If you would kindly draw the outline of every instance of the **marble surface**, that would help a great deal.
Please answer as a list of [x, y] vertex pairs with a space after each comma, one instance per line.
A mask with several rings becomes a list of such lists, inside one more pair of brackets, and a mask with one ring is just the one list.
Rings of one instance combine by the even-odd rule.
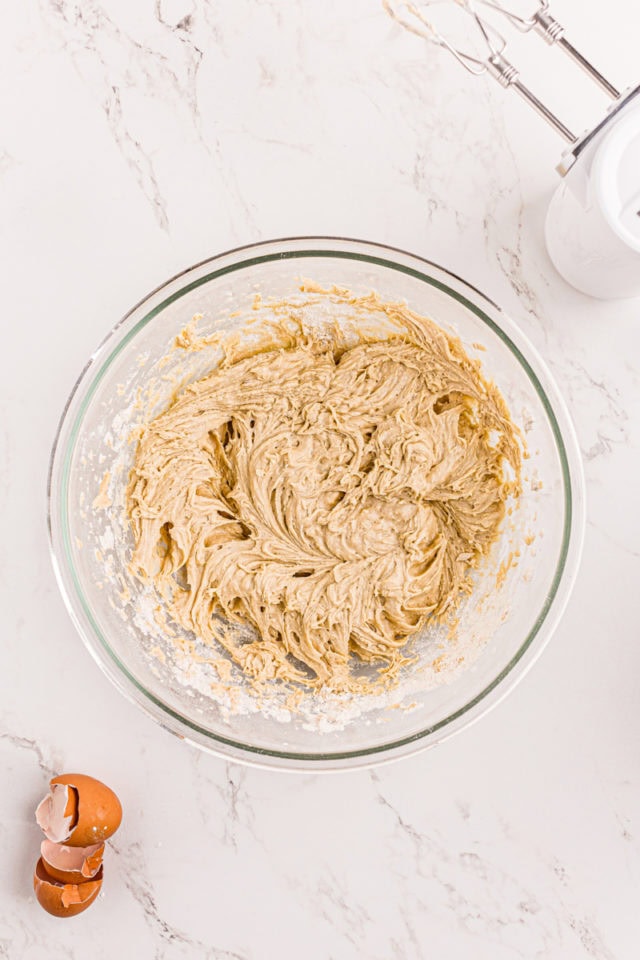
[[[490, 81], [471, 79], [454, 63], [393, 26], [375, 0], [25, 0], [2, 6], [0, 163], [3, 375], [0, 381], [0, 590], [0, 956], [25, 960], [131, 957], [226, 960], [386, 958], [631, 960], [640, 939], [640, 678], [639, 499], [636, 492], [640, 450], [640, 302], [597, 303], [572, 290], [555, 273], [544, 250], [541, 226], [563, 144], [522, 102]], [[74, 632], [54, 582], [45, 535], [45, 481], [50, 446], [62, 406], [84, 361], [116, 319], [153, 286], [190, 263], [237, 244], [278, 236], [315, 233], [362, 237], [407, 248], [460, 273], [508, 310], [540, 349], [563, 387], [579, 433], [588, 486], [588, 524], [583, 564], [567, 613], [548, 650], [509, 699], [476, 725], [439, 748], [387, 767], [340, 776], [284, 775], [231, 765], [179, 743], [121, 697], [100, 674]], [[90, 912], [65, 924], [44, 915], [32, 898], [31, 878], [40, 836], [31, 814], [51, 772], [71, 768], [94, 771], [120, 791], [126, 820], [107, 856], [105, 890]], [[570, 26], [572, 38], [622, 87], [637, 80], [638, 9], [628, 0], [608, 0], [606, 24], [595, 0], [557, 0], [554, 12]], [[578, 130], [599, 118], [605, 100], [561, 56], [530, 37], [513, 45], [527, 79]]]

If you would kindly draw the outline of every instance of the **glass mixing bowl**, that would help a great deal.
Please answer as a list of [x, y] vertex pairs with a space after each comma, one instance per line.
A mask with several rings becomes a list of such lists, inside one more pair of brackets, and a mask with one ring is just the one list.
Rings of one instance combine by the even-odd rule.
[[[520, 330], [490, 301], [463, 281], [434, 264], [396, 249], [357, 241], [328, 238], [298, 238], [257, 244], [225, 253], [186, 270], [151, 293], [116, 325], [86, 365], [66, 405], [52, 452], [49, 488], [49, 522], [54, 567], [66, 604], [80, 634], [97, 663], [122, 692], [173, 733], [219, 755], [264, 766], [316, 770], [364, 766], [420, 751], [472, 723], [507, 694], [533, 663], [553, 633], [569, 597], [579, 561], [584, 527], [583, 480], [578, 445], [564, 402], [548, 370]], [[258, 699], [234, 666], [223, 673], [194, 636], [177, 645], [167, 632], [159, 599], [131, 577], [126, 567], [132, 542], [124, 513], [124, 492], [135, 449], [135, 427], [143, 418], [166, 407], [178, 383], [202, 377], [220, 358], [214, 347], [194, 353], [170, 350], [177, 334], [199, 313], [199, 332], [231, 331], [244, 323], [256, 296], [288, 298], [298, 292], [301, 277], [365, 294], [375, 289], [384, 300], [403, 300], [461, 338], [469, 354], [479, 358], [485, 376], [497, 383], [526, 442], [522, 496], [505, 520], [499, 541], [487, 561], [476, 571], [474, 592], [460, 605], [457, 631], [428, 624], [410, 645], [418, 660], [404, 671], [395, 690], [369, 697], [311, 697], [296, 709], [275, 680]]]

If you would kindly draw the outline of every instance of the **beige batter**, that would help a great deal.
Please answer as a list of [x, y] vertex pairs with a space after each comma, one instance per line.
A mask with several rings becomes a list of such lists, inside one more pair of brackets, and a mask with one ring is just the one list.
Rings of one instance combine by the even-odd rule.
[[[353, 344], [322, 341], [301, 331], [282, 346], [239, 360], [231, 360], [182, 392], [141, 434], [126, 503], [135, 539], [132, 567], [139, 576], [152, 579], [165, 596], [172, 619], [210, 644], [221, 643], [252, 680], [276, 678], [340, 691], [365, 688], [366, 682], [353, 673], [359, 661], [380, 666], [379, 683], [388, 681], [406, 660], [405, 641], [431, 617], [450, 611], [470, 585], [469, 572], [495, 541], [509, 495], [517, 495], [521, 452], [515, 430], [498, 390], [486, 381], [460, 346], [432, 322], [397, 304], [375, 304], [392, 317], [400, 332], [391, 339]], [[215, 624], [214, 613], [255, 626], [258, 637], [242, 644]]]

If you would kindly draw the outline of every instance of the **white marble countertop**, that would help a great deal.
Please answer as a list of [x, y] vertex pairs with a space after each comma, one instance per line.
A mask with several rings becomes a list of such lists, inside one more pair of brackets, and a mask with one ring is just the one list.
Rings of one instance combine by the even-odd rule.
[[[640, 302], [597, 303], [572, 290], [555, 274], [544, 249], [541, 226], [563, 144], [525, 105], [490, 81], [471, 79], [444, 54], [428, 51], [390, 23], [374, 0], [23, 0], [4, 5], [0, 41], [0, 162], [3, 374], [0, 384], [1, 633], [0, 658], [0, 956], [18, 960], [132, 957], [223, 960], [389, 958], [623, 960], [637, 957], [640, 938], [640, 708], [639, 579]], [[119, 316], [150, 289], [185, 265], [244, 242], [295, 234], [333, 234], [386, 242], [431, 258], [465, 277], [504, 307], [536, 343], [563, 387], [579, 433], [588, 486], [588, 525], [583, 564], [567, 613], [548, 650], [507, 701], [469, 730], [426, 754], [373, 771], [335, 776], [278, 774], [227, 764], [176, 741], [118, 694], [96, 668], [73, 629], [55, 584], [47, 549], [44, 487], [50, 446], [63, 404], [88, 355]], [[31, 815], [52, 770], [93, 770], [120, 791], [126, 818], [107, 860], [104, 892], [93, 910], [65, 924], [41, 912], [30, 889], [40, 835]], [[620, 87], [636, 81], [640, 14], [631, 0], [609, 0], [603, 24], [595, 0], [557, 0], [555, 14], [572, 28], [571, 36]], [[578, 130], [598, 118], [605, 99], [556, 52], [530, 37], [516, 46], [527, 80]]]

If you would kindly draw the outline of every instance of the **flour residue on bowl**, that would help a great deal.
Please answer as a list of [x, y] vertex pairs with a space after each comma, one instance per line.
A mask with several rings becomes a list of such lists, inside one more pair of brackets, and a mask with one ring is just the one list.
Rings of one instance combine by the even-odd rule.
[[[131, 575], [129, 564], [136, 548], [126, 517], [126, 489], [136, 449], [160, 412], [179, 407], [181, 393], [198, 398], [198, 382], [217, 366], [231, 372], [244, 362], [243, 374], [247, 376], [268, 357], [265, 345], [292, 352], [302, 348], [307, 358], [332, 355], [334, 361], [364, 345], [388, 360], [395, 347], [402, 353], [408, 345], [407, 324], [431, 324], [411, 314], [403, 304], [385, 304], [373, 294], [356, 297], [343, 290], [324, 290], [306, 282], [298, 294], [284, 301], [256, 298], [249, 313], [238, 319], [229, 333], [227, 317], [198, 317], [176, 333], [165, 354], [149, 367], [148, 358], [141, 358], [145, 381], [122, 385], [123, 395], [132, 399], [126, 411], [114, 419], [112, 436], [104, 441], [118, 452], [97, 484], [111, 530], [110, 544], [102, 541], [108, 530], [101, 531], [100, 540], [107, 570], [120, 587], [112, 599], [126, 617], [133, 617], [138, 634], [148, 639], [148, 654], [158, 675], [217, 702], [222, 717], [261, 711], [286, 722], [294, 713], [313, 729], [334, 729], [357, 717], [384, 722], [386, 709], [417, 710], [414, 694], [450, 681], [460, 670], [469, 669], [491, 635], [492, 625], [504, 617], [509, 601], [505, 587], [506, 574], [524, 549], [518, 502], [520, 455], [524, 446], [496, 389], [482, 378], [478, 361], [470, 359], [461, 345], [434, 327], [468, 379], [441, 413], [464, 407], [469, 437], [477, 424], [481, 400], [491, 399], [493, 418], [485, 431], [494, 476], [491, 522], [482, 549], [472, 540], [473, 549], [460, 563], [460, 574], [442, 599], [431, 591], [413, 623], [404, 626], [403, 642], [384, 656], [359, 657], [363, 667], [352, 672], [347, 655], [325, 658], [324, 667], [331, 672], [337, 662], [339, 683], [316, 683], [312, 664], [297, 654], [291, 671], [287, 652], [251, 663], [250, 652], [264, 654], [264, 634], [257, 619], [211, 604], [204, 631], [202, 619], [182, 613], [175, 604], [176, 590], [190, 592], [172, 577], [185, 565], [174, 555], [162, 590]], [[392, 483], [393, 442], [375, 451], [387, 467], [380, 476]], [[483, 394], [465, 407], [470, 383]], [[419, 517], [412, 532], [429, 529], [427, 518]], [[160, 567], [171, 551], [166, 549], [156, 556]], [[227, 523], [247, 522], [229, 511]], [[408, 485], [405, 500], [411, 502], [412, 487]], [[501, 523], [500, 541], [491, 548]], [[465, 616], [471, 607], [482, 615]], [[130, 443], [116, 442], [126, 434]]]

